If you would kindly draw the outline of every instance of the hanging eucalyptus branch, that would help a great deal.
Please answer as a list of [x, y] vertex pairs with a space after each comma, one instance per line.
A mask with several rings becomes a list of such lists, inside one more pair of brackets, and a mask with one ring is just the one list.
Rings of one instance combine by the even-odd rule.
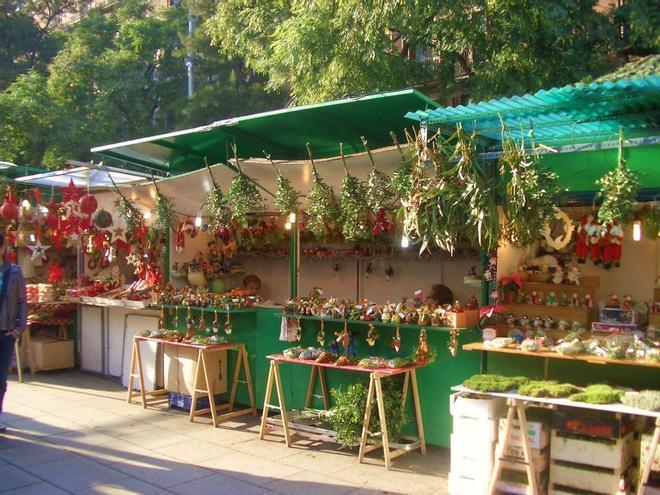
[[310, 191], [307, 196], [308, 204], [306, 212], [308, 216], [307, 227], [317, 239], [322, 239], [326, 237], [328, 232], [328, 225], [336, 220], [338, 215], [336, 202], [331, 187], [326, 184], [320, 176], [316, 168], [309, 143], [306, 144], [310, 162], [312, 166], [312, 185]]
[[502, 207], [505, 218], [502, 231], [502, 238], [514, 245], [522, 247], [529, 246], [540, 238], [546, 224], [552, 220], [555, 214], [555, 205], [561, 191], [556, 173], [551, 172], [541, 165], [539, 154], [535, 151], [530, 155], [525, 148], [524, 141], [517, 142], [503, 130], [503, 137], [502, 142], [503, 152], [500, 158], [500, 175], [509, 177], [503, 202]]
[[339, 208], [340, 212], [340, 220], [342, 224], [342, 233], [345, 239], [350, 242], [369, 239], [372, 233], [368, 227], [368, 218], [369, 214], [368, 207], [365, 202], [366, 190], [365, 185], [356, 177], [350, 175], [346, 162], [343, 150], [343, 143], [340, 143], [340, 154], [345, 172], [345, 176], [342, 181]]
[[627, 167], [623, 158], [623, 134], [620, 130], [619, 137], [619, 146], [617, 166], [614, 170], [608, 172], [596, 182], [601, 188], [598, 195], [603, 198], [603, 202], [598, 212], [598, 219], [601, 224], [606, 224], [616, 222], [622, 225], [629, 223], [633, 219], [635, 212], [635, 202], [637, 193], [639, 186], [639, 179], [636, 173], [631, 170]]
[[366, 198], [368, 207], [374, 214], [383, 209], [387, 209], [391, 206], [392, 198], [391, 179], [386, 173], [381, 170], [377, 169], [370, 151], [368, 147], [368, 141], [362, 136], [362, 142], [367, 152], [372, 165], [372, 168], [366, 182]]
[[277, 175], [277, 182], [274, 203], [278, 211], [283, 214], [287, 214], [298, 210], [300, 203], [299, 199], [301, 195], [292, 185], [289, 179], [283, 176], [279, 168], [275, 164], [269, 155], [264, 150], [264, 154], [275, 170]]
[[204, 159], [206, 167], [211, 179], [213, 188], [208, 197], [206, 202], [208, 215], [207, 220], [208, 224], [212, 230], [216, 230], [219, 228], [225, 227], [231, 220], [231, 210], [226, 199], [226, 198], [221, 189], [215, 181], [209, 165], [205, 157]]
[[152, 176], [152, 181], [156, 190], [156, 199], [154, 208], [156, 215], [154, 226], [156, 229], [165, 233], [171, 228], [173, 228], [176, 222], [176, 215], [174, 202], [169, 198], [163, 195], [160, 191], [155, 180]]
[[266, 210], [264, 200], [255, 183], [243, 173], [237, 154], [236, 144], [232, 144], [234, 156], [235, 164], [239, 174], [233, 180], [225, 196], [225, 199], [232, 209], [231, 214], [231, 218], [240, 226], [244, 228], [249, 225], [249, 215], [258, 212]]

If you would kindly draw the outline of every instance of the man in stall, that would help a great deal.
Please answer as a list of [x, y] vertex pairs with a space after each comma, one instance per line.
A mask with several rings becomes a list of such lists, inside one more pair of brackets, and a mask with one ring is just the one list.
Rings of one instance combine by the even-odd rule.
[[[5, 250], [4, 235], [0, 233], [0, 250], [3, 262], [0, 268], [0, 420], [2, 411], [3, 401], [7, 387], [7, 377], [16, 340], [25, 329], [27, 325], [27, 302], [25, 282], [20, 267], [10, 262], [7, 258]], [[7, 427], [0, 421], [0, 434], [4, 433]]]

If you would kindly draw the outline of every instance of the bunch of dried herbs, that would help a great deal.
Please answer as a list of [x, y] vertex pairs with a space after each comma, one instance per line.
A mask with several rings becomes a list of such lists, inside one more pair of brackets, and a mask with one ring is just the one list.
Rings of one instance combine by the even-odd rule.
[[206, 166], [210, 176], [213, 188], [208, 197], [206, 202], [208, 215], [207, 222], [211, 229], [215, 230], [219, 228], [224, 227], [231, 221], [231, 210], [225, 196], [215, 180], [208, 164], [205, 159]]
[[552, 220], [555, 214], [555, 205], [561, 191], [556, 173], [551, 172], [541, 165], [538, 153], [534, 152], [530, 155], [526, 149], [523, 141], [517, 142], [508, 135], [504, 135], [502, 143], [503, 152], [499, 162], [501, 175], [508, 178], [505, 194], [502, 203], [504, 218], [502, 230], [502, 238], [516, 246], [524, 247], [532, 244], [540, 238], [546, 224]]
[[342, 181], [339, 205], [339, 217], [342, 227], [342, 234], [345, 240], [350, 242], [371, 239], [371, 231], [368, 224], [369, 214], [369, 206], [365, 203], [366, 187], [357, 177], [351, 175], [348, 169], [343, 152], [343, 148], [340, 142], [340, 152], [345, 172], [345, 176]]
[[598, 212], [598, 219], [601, 225], [616, 222], [622, 225], [628, 223], [633, 219], [635, 212], [635, 201], [639, 185], [639, 179], [636, 173], [628, 168], [623, 158], [623, 137], [620, 133], [619, 140], [619, 149], [617, 165], [615, 169], [608, 172], [596, 182], [600, 187], [599, 196], [603, 198], [603, 201]]
[[231, 219], [242, 228], [246, 228], [249, 224], [250, 214], [260, 212], [265, 210], [265, 205], [264, 200], [255, 182], [245, 175], [240, 165], [235, 146], [234, 147], [234, 155], [235, 163], [238, 174], [233, 180], [229, 187], [225, 196], [226, 203], [231, 205]]
[[266, 158], [268, 159], [275, 170], [277, 175], [276, 184], [276, 190], [274, 200], [275, 206], [280, 213], [287, 214], [298, 210], [300, 203], [299, 199], [301, 196], [300, 192], [293, 187], [289, 179], [283, 176], [279, 168], [275, 164], [270, 157], [270, 155], [266, 154]]
[[329, 232], [329, 225], [337, 220], [338, 215], [336, 202], [331, 187], [326, 184], [319, 174], [313, 159], [310, 146], [307, 144], [308, 155], [312, 166], [312, 185], [307, 197], [308, 204], [307, 209], [307, 220], [306, 225], [308, 230], [318, 239], [322, 239], [326, 238]]

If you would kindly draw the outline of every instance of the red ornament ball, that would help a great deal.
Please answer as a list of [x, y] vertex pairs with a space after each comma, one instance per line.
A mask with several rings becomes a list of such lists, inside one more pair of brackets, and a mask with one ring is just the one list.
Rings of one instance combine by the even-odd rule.
[[90, 215], [96, 211], [98, 204], [96, 198], [91, 194], [87, 194], [80, 198], [79, 203], [80, 211], [88, 215]]
[[14, 203], [9, 200], [9, 196], [5, 196], [5, 200], [2, 206], [0, 206], [0, 215], [5, 218], [9, 220], [18, 220], [18, 208]]

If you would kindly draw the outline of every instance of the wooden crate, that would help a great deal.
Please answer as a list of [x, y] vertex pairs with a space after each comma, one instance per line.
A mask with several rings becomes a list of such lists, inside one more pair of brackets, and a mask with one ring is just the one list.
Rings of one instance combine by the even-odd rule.
[[550, 481], [549, 485], [551, 489], [558, 490], [565, 488], [570, 489], [565, 491], [575, 490], [573, 493], [590, 492], [597, 494], [606, 494], [611, 495], [617, 492], [621, 478], [625, 477], [629, 466], [623, 469], [598, 469], [592, 466], [568, 463], [551, 459], [550, 462]]
[[[547, 447], [543, 449], [531, 449], [532, 457], [536, 472], [542, 472], [548, 469], [549, 465], [549, 450]], [[505, 449], [503, 453], [504, 458], [509, 458], [521, 461], [524, 459], [523, 448], [516, 446], [508, 445]], [[516, 470], [518, 471], [525, 470], [525, 465], [517, 462], [506, 460], [508, 461], [503, 461], [503, 467], [506, 469]]]
[[447, 326], [454, 328], [465, 328], [468, 326], [467, 321], [467, 314], [464, 310], [463, 312], [447, 312], [446, 317]]
[[574, 435], [561, 431], [553, 430], [551, 436], [551, 456], [552, 460], [564, 461], [612, 469], [621, 471], [630, 465], [632, 461], [634, 435], [632, 431], [623, 437], [615, 439], [608, 439]]

